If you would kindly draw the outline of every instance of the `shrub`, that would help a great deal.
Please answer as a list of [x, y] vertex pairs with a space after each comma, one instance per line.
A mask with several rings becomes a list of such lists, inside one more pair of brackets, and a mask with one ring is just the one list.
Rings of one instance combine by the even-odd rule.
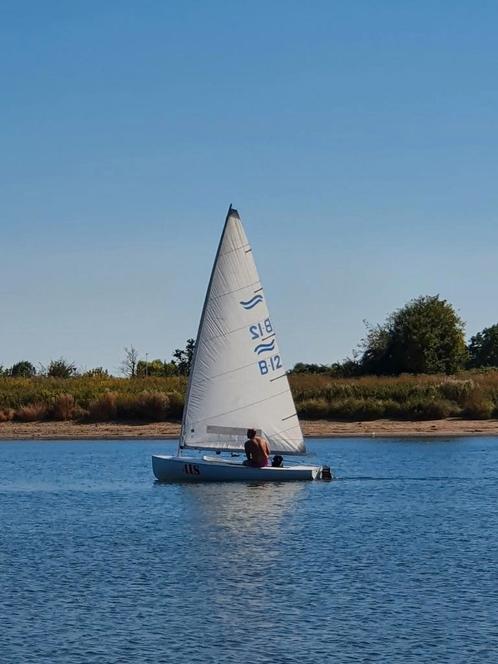
[[325, 399], [307, 399], [299, 404], [298, 412], [302, 417], [310, 419], [320, 419], [325, 418], [329, 415], [330, 405]]
[[46, 404], [40, 403], [33, 403], [22, 406], [15, 411], [14, 418], [19, 421], [26, 422], [38, 421], [48, 418], [49, 410]]
[[81, 406], [77, 405], [74, 408], [73, 412], [72, 419], [77, 420], [88, 420], [89, 418], [89, 413], [88, 409], [82, 408]]
[[406, 403], [400, 412], [400, 416], [404, 419], [419, 420], [427, 420], [444, 419], [452, 415], [458, 414], [458, 410], [452, 403], [447, 400], [441, 399], [435, 399], [433, 400], [413, 400]]
[[89, 405], [87, 419], [94, 421], [125, 420], [134, 420], [157, 421], [166, 420], [170, 414], [170, 400], [168, 394], [158, 391], [143, 391], [137, 394], [107, 392], [96, 399], [91, 401]]
[[373, 420], [388, 417], [395, 417], [399, 411], [399, 404], [393, 401], [384, 400], [353, 398], [346, 398], [329, 401], [325, 399], [309, 399], [299, 404], [298, 409], [299, 414], [303, 417], [311, 419], [325, 419], [327, 418], [341, 420]]
[[12, 409], [0, 409], [0, 422], [6, 422], [12, 420], [14, 416], [15, 411]]
[[15, 377], [21, 377], [30, 378], [36, 375], [36, 369], [32, 363], [28, 361], [20, 361], [12, 366], [9, 372], [10, 376]]
[[97, 398], [91, 401], [88, 410], [88, 419], [95, 421], [104, 421], [115, 420], [117, 415], [117, 394], [112, 392], [107, 392]]
[[139, 412], [142, 419], [157, 421], [166, 420], [169, 413], [169, 398], [164, 392], [151, 392], [145, 391], [140, 395], [138, 396]]
[[334, 419], [349, 420], [358, 420], [358, 421], [379, 419], [386, 416], [386, 404], [383, 400], [370, 399], [372, 400], [357, 398], [349, 398], [341, 400], [335, 401], [330, 404], [329, 411], [329, 416]]
[[116, 394], [116, 415], [115, 419], [124, 420], [134, 420], [139, 418], [139, 409], [136, 395], [132, 394]]
[[108, 378], [110, 377], [108, 371], [102, 367], [97, 367], [86, 371], [82, 374], [82, 378], [88, 378], [93, 379], [91, 378], [97, 379]]
[[472, 379], [464, 380], [459, 380], [450, 378], [440, 384], [439, 391], [442, 397], [455, 402], [461, 405], [466, 401], [476, 385]]
[[74, 414], [75, 408], [75, 402], [74, 397], [70, 394], [59, 394], [54, 400], [52, 407], [52, 414], [55, 420], [67, 420], [72, 419]]
[[174, 391], [167, 394], [169, 401], [169, 418], [173, 420], [180, 420], [182, 419], [184, 404], [184, 395], [178, 391]]
[[495, 406], [491, 400], [478, 393], [475, 393], [469, 397], [464, 406], [462, 413], [463, 416], [469, 419], [489, 419], [493, 417]]
[[118, 396], [117, 403], [117, 415], [119, 419], [132, 420], [159, 421], [167, 419], [169, 412], [169, 400], [168, 395], [162, 392], [154, 392], [144, 391], [136, 395], [128, 394]]
[[77, 371], [76, 365], [62, 357], [56, 360], [52, 360], [49, 364], [47, 370], [47, 374], [49, 377], [60, 378], [69, 378], [72, 376], [76, 375]]

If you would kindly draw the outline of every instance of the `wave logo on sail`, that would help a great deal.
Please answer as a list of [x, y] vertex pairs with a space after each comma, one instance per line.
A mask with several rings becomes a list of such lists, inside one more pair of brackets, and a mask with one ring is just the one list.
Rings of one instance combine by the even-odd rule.
[[253, 308], [263, 301], [263, 297], [260, 293], [254, 296], [254, 297], [247, 301], [241, 301], [240, 303], [244, 309], [249, 310]]
[[260, 344], [255, 347], [254, 352], [255, 352], [259, 355], [265, 352], [269, 352], [274, 350], [275, 346], [275, 339], [273, 339], [269, 342]]

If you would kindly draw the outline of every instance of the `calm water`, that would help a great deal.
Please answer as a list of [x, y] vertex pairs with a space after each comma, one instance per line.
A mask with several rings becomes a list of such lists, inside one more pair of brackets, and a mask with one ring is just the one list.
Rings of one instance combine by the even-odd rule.
[[311, 441], [308, 446], [318, 459], [333, 466], [339, 478], [337, 482], [270, 485], [155, 485], [150, 470], [150, 453], [175, 449], [172, 443], [151, 442], [0, 443], [0, 660], [2, 664], [49, 663], [80, 664], [120, 662], [231, 663], [408, 662], [497, 662], [498, 638], [498, 439], [481, 438], [446, 441], [345, 440]]

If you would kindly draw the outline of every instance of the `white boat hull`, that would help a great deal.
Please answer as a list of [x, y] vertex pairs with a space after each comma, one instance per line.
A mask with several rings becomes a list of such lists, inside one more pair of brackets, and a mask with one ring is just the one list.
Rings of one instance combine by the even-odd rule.
[[270, 466], [258, 468], [243, 465], [240, 461], [235, 461], [212, 457], [163, 456], [155, 454], [152, 458], [152, 466], [155, 477], [161, 482], [205, 482], [232, 481], [267, 482], [300, 481], [320, 479], [322, 470], [322, 466], [302, 465], [295, 465], [276, 468]]

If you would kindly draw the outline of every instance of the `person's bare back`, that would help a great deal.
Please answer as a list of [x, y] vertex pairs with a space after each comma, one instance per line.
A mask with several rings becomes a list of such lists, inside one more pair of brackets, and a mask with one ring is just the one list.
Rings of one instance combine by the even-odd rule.
[[247, 432], [248, 439], [244, 446], [247, 459], [244, 463], [251, 466], [262, 467], [268, 465], [268, 460], [270, 456], [270, 449], [267, 440], [257, 435], [255, 429], [249, 429]]

